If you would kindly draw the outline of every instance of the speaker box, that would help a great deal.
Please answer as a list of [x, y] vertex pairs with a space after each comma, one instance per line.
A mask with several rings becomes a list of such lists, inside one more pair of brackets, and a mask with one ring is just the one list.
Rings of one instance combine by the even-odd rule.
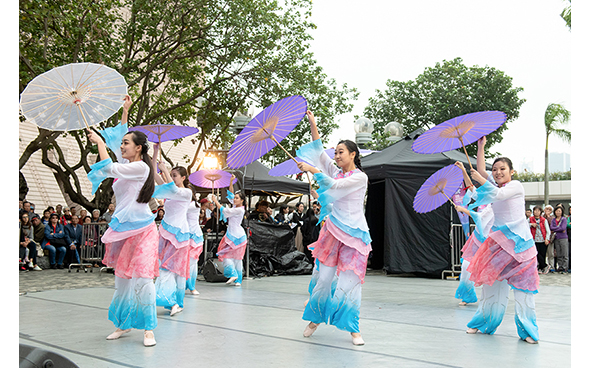
[[22, 344], [19, 344], [19, 368], [80, 368], [66, 357], [43, 349]]
[[208, 258], [205, 264], [202, 269], [202, 274], [206, 282], [225, 282], [229, 279], [224, 276], [224, 270], [223, 263], [216, 258]]

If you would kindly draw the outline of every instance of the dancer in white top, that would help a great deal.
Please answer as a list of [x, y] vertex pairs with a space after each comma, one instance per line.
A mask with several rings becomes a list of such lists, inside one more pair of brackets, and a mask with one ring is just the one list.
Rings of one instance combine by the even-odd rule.
[[[132, 329], [144, 329], [144, 346], [156, 345], [153, 330], [157, 325], [155, 293], [153, 278], [158, 276], [158, 234], [153, 215], [148, 204], [154, 190], [154, 175], [148, 153], [149, 146], [146, 135], [136, 131], [128, 132], [127, 123], [128, 110], [131, 104], [130, 96], [125, 96], [121, 123], [115, 127], [104, 129], [101, 133], [105, 141], [95, 132], [88, 131], [89, 141], [97, 145], [100, 161], [92, 166], [88, 176], [93, 186], [92, 193], [94, 194], [103, 180], [107, 178], [116, 178], [112, 186], [117, 202], [117, 206], [106, 232], [102, 237], [105, 248], [103, 263], [115, 269], [115, 292], [109, 310], [109, 318], [118, 329], [106, 338], [114, 341]], [[111, 160], [107, 147], [116, 154], [117, 162]]]
[[[491, 206], [489, 204], [478, 207], [478, 212], [471, 210], [471, 216], [481, 218], [475, 223], [478, 225], [467, 240], [462, 249], [461, 271], [459, 284], [454, 297], [461, 300], [459, 306], [465, 306], [470, 303], [474, 303], [478, 301], [474, 286], [474, 282], [470, 280], [470, 273], [467, 269], [473, 256], [481, 245], [485, 240], [492, 226], [494, 218]], [[463, 173], [466, 190], [464, 197], [464, 209], [469, 204], [471, 200], [475, 200], [477, 196], [475, 188], [464, 166], [461, 162], [458, 161], [454, 164], [461, 169]]]
[[[359, 151], [357, 145], [351, 141], [340, 141], [335, 150], [334, 162], [324, 151], [312, 112], [307, 111], [313, 142], [304, 145], [296, 152], [298, 156], [315, 166], [302, 162], [298, 164], [299, 170], [312, 172], [320, 187], [317, 191], [322, 209], [318, 217], [320, 221], [326, 217], [326, 221], [320, 232], [318, 240], [308, 246], [316, 260], [318, 270], [314, 272], [309, 286], [310, 296], [304, 312], [303, 319], [310, 322], [303, 333], [305, 337], [311, 336], [322, 322], [333, 325], [351, 333], [353, 345], [364, 345], [359, 328], [359, 316], [361, 300], [361, 286], [364, 282], [368, 256], [371, 250], [371, 238], [363, 210], [368, 181], [367, 175], [361, 170]], [[332, 285], [336, 273], [336, 290]]]
[[247, 242], [246, 232], [242, 226], [242, 222], [245, 214], [244, 203], [245, 198], [243, 193], [233, 193], [233, 182], [236, 176], [232, 175], [227, 197], [233, 204], [233, 208], [225, 207], [221, 205], [216, 196], [213, 196], [213, 200], [221, 212], [220, 216], [220, 220], [227, 220], [228, 223], [227, 230], [220, 242], [217, 253], [218, 259], [223, 262], [224, 270], [224, 276], [228, 278], [226, 283], [232, 285], [241, 286], [243, 275], [243, 258], [245, 253]]
[[[162, 306], [170, 310], [171, 317], [183, 310], [186, 281], [190, 275], [190, 255], [192, 250], [198, 246], [191, 237], [191, 233], [187, 218], [187, 212], [194, 198], [186, 169], [180, 166], [172, 169], [169, 174], [165, 164], [158, 165], [164, 175], [164, 181], [156, 175], [156, 180], [159, 184], [155, 189], [153, 198], [165, 199], [164, 206], [165, 213], [159, 228], [160, 237], [159, 244], [160, 275], [156, 281], [156, 300], [157, 306]], [[158, 153], [159, 145], [155, 145], [154, 158]]]
[[[478, 170], [471, 169], [471, 178], [482, 185], [476, 191], [479, 198], [467, 208], [472, 209], [484, 204], [491, 204], [495, 221], [485, 241], [474, 255], [467, 270], [471, 273], [470, 279], [478, 286], [482, 285], [482, 297], [475, 315], [468, 324], [468, 333], [473, 334], [479, 332], [493, 334], [501, 323], [508, 304], [509, 289], [514, 289], [515, 305], [515, 321], [519, 337], [529, 343], [537, 343], [539, 335], [536, 319], [534, 295], [538, 292], [539, 280], [537, 269], [537, 252], [528, 222], [523, 215], [525, 207], [524, 188], [520, 182], [512, 179], [513, 170], [511, 160], [505, 157], [497, 158], [493, 164], [492, 173], [496, 186], [486, 179], [488, 173], [484, 170], [484, 147], [487, 139], [483, 137], [478, 143]], [[478, 225], [479, 217], [473, 218]], [[463, 209], [467, 214], [472, 212]]]
[[199, 221], [200, 208], [194, 194], [194, 198], [187, 210], [187, 219], [191, 235], [191, 239], [194, 244], [191, 249], [190, 256], [190, 272], [189, 277], [186, 282], [186, 289], [193, 295], [199, 295], [199, 293], [196, 289], [196, 280], [198, 272], [198, 263], [201, 252], [202, 254], [204, 240], [202, 230]]

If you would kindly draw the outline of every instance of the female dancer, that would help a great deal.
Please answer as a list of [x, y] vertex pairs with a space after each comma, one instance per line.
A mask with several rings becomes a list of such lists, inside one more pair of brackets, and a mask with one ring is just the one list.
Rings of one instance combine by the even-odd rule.
[[[135, 131], [128, 132], [127, 125], [128, 110], [131, 103], [130, 96], [125, 96], [121, 123], [117, 126], [103, 130], [102, 134], [107, 143], [97, 134], [91, 131], [88, 132], [89, 141], [97, 145], [101, 161], [91, 166], [88, 176], [93, 186], [93, 195], [106, 177], [117, 178], [112, 187], [118, 203], [107, 230], [101, 238], [106, 247], [103, 263], [115, 269], [115, 292], [109, 310], [109, 318], [118, 329], [106, 338], [112, 340], [119, 338], [133, 328], [144, 329], [144, 346], [152, 346], [156, 345], [153, 330], [157, 325], [155, 289], [153, 279], [158, 274], [158, 231], [154, 222], [154, 217], [148, 204], [154, 190], [154, 175], [148, 153], [148, 141], [145, 134]], [[107, 150], [108, 146], [117, 156], [118, 162], [112, 162]]]
[[195, 197], [195, 193], [193, 193], [193, 200], [187, 210], [187, 221], [189, 226], [189, 230], [191, 234], [191, 250], [189, 255], [190, 259], [190, 272], [186, 282], [186, 289], [188, 289], [192, 295], [200, 295], [195, 286], [198, 270], [198, 265], [199, 257], [203, 249], [203, 235], [199, 221], [199, 218], [201, 210]]
[[471, 273], [470, 280], [474, 281], [476, 286], [482, 285], [482, 297], [475, 315], [469, 323], [467, 333], [473, 334], [479, 331], [492, 335], [501, 323], [507, 307], [509, 290], [513, 288], [515, 299], [515, 320], [519, 337], [529, 343], [537, 343], [539, 336], [536, 320], [534, 295], [538, 292], [539, 278], [537, 271], [536, 248], [527, 221], [522, 213], [525, 207], [524, 190], [520, 182], [512, 180], [513, 169], [511, 161], [507, 158], [498, 158], [493, 162], [492, 175], [497, 187], [486, 179], [487, 174], [484, 169], [484, 147], [487, 139], [484, 137], [478, 141], [478, 170], [471, 169], [471, 178], [482, 185], [476, 190], [478, 198], [469, 208], [474, 208], [480, 205], [490, 203], [493, 211], [494, 219], [493, 226], [487, 238], [474, 255], [467, 270]]
[[[469, 214], [474, 218], [479, 217], [478, 225], [465, 243], [462, 249], [461, 271], [459, 284], [455, 294], [455, 298], [460, 299], [460, 306], [464, 306], [470, 303], [474, 303], [478, 301], [474, 288], [474, 282], [470, 280], [470, 273], [467, 269], [474, 255], [484, 241], [492, 226], [494, 217], [490, 205], [483, 205], [478, 208], [478, 212], [473, 211]], [[462, 163], [458, 161], [454, 164], [462, 170], [467, 191], [464, 197], [464, 210], [470, 201], [477, 198], [475, 188]]]
[[243, 193], [234, 194], [233, 189], [233, 182], [235, 177], [233, 174], [228, 191], [228, 199], [233, 202], [233, 208], [223, 207], [219, 202], [216, 196], [213, 196], [213, 200], [221, 212], [221, 220], [226, 219], [228, 223], [228, 228], [218, 247], [217, 255], [219, 260], [222, 261], [224, 268], [224, 276], [229, 278], [226, 283], [230, 284], [234, 283], [235, 286], [240, 286], [242, 281], [243, 266], [242, 262], [246, 248], [247, 240], [245, 231], [241, 224], [244, 218], [245, 211], [244, 206], [244, 197]]
[[[156, 181], [159, 185], [155, 189], [153, 198], [165, 199], [164, 208], [165, 213], [159, 228], [160, 235], [158, 248], [160, 264], [160, 275], [155, 283], [156, 291], [156, 305], [170, 309], [170, 317], [182, 311], [184, 305], [185, 285], [190, 273], [190, 254], [192, 249], [198, 246], [192, 239], [187, 218], [187, 211], [193, 198], [193, 192], [190, 187], [187, 172], [184, 167], [175, 167], [169, 172], [165, 165], [159, 165], [166, 180], [156, 176]], [[154, 170], [156, 170], [156, 159], [159, 148], [155, 143], [154, 148]]]
[[[361, 298], [361, 286], [364, 282], [368, 256], [371, 250], [371, 239], [364, 213], [358, 209], [363, 208], [368, 179], [366, 174], [361, 170], [359, 151], [356, 144], [351, 141], [340, 141], [335, 150], [335, 161], [339, 168], [335, 166], [324, 150], [317, 128], [313, 113], [307, 110], [313, 141], [301, 147], [297, 152], [298, 157], [315, 164], [318, 168], [302, 162], [298, 164], [299, 170], [312, 172], [320, 187], [317, 191], [322, 210], [318, 218], [323, 219], [328, 216], [316, 242], [308, 246], [317, 262], [318, 272], [314, 272], [309, 288], [310, 296], [303, 315], [303, 319], [310, 322], [303, 333], [305, 337], [311, 336], [322, 322], [331, 324], [352, 334], [353, 345], [364, 345], [359, 328], [359, 314]], [[339, 275], [335, 289], [332, 285], [335, 274]]]

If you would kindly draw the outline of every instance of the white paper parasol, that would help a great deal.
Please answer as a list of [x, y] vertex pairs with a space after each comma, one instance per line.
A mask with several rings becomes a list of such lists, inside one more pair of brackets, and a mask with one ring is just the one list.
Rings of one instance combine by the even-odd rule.
[[118, 111], [124, 103], [123, 99], [127, 94], [127, 82], [117, 71], [104, 65], [91, 63], [74, 63], [55, 68], [36, 77], [29, 83], [21, 95], [20, 106], [22, 113], [27, 120], [42, 128], [57, 131], [69, 131], [83, 129], [96, 125], [106, 120]]

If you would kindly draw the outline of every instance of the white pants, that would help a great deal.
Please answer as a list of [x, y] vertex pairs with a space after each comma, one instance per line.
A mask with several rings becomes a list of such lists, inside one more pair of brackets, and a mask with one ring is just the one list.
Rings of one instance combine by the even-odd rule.
[[309, 287], [310, 293], [310, 297], [304, 312], [303, 319], [318, 324], [322, 322], [333, 325], [340, 329], [351, 332], [359, 332], [359, 315], [361, 300], [361, 281], [358, 275], [352, 270], [344, 271], [335, 277], [337, 266], [331, 267], [326, 266], [319, 262], [317, 262], [317, 269], [314, 273]]
[[[504, 279], [503, 281], [497, 281], [492, 285], [483, 284], [481, 298], [476, 312], [473, 318], [468, 324], [468, 328], [475, 328], [486, 334], [493, 334], [501, 323], [508, 305], [509, 294], [511, 287]], [[539, 338], [538, 328], [536, 322], [534, 294], [532, 293], [514, 289], [515, 305], [515, 321], [519, 336], [523, 339], [529, 336], [537, 341]]]

